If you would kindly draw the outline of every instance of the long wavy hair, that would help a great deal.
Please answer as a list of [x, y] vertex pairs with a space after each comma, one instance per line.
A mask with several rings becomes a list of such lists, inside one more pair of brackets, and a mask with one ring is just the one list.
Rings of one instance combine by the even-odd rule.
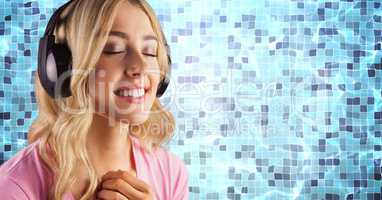
[[[142, 9], [150, 19], [152, 27], [158, 39], [157, 57], [161, 73], [160, 78], [168, 71], [169, 65], [160, 24], [153, 10], [145, 0], [74, 0], [62, 13], [60, 17], [66, 20], [56, 25], [54, 33], [58, 42], [66, 42], [71, 50], [73, 70], [89, 71], [89, 73], [73, 74], [71, 78], [70, 87], [73, 96], [62, 99], [53, 99], [43, 90], [37, 74], [35, 78], [35, 89], [39, 112], [37, 117], [30, 127], [29, 136], [29, 143], [39, 141], [38, 148], [40, 156], [53, 174], [53, 182], [49, 190], [48, 199], [61, 199], [71, 186], [77, 181], [75, 172], [83, 165], [86, 169], [89, 180], [86, 190], [80, 200], [88, 199], [93, 196], [99, 183], [95, 169], [90, 159], [86, 146], [86, 138], [93, 119], [95, 106], [91, 99], [88, 80], [90, 71], [94, 69], [105, 45], [119, 6], [124, 2], [128, 2]], [[143, 124], [129, 126], [128, 131], [138, 138], [144, 148], [149, 152], [170, 140], [173, 134], [175, 123], [172, 114], [164, 109], [159, 100], [155, 98], [149, 117]], [[160, 125], [159, 130], [155, 135], [148, 132], [153, 124]], [[65, 110], [80, 110], [83, 112], [65, 112]]]

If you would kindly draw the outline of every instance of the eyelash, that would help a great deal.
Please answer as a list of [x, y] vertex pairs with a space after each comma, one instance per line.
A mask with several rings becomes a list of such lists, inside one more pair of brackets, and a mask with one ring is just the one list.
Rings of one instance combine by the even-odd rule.
[[[115, 55], [120, 54], [126, 52], [124, 51], [115, 52], [109, 51], [103, 51], [104, 54], [111, 55]], [[157, 57], [157, 55], [149, 54], [143, 54], [151, 57]]]

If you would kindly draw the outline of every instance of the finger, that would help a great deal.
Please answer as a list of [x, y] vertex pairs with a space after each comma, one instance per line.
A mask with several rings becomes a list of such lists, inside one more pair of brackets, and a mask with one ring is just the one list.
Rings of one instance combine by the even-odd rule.
[[102, 181], [104, 181], [108, 179], [112, 179], [121, 178], [127, 182], [139, 191], [147, 193], [151, 193], [150, 188], [150, 186], [143, 181], [137, 178], [127, 171], [117, 170], [119, 171], [111, 171], [107, 173], [102, 177]]
[[97, 193], [97, 197], [98, 199], [109, 200], [128, 200], [128, 198], [119, 193], [115, 191], [104, 189], [103, 189]]
[[102, 184], [102, 189], [105, 189], [117, 191], [127, 197], [133, 199], [144, 199], [145, 195], [145, 194], [137, 190], [128, 183], [122, 179], [120, 178], [116, 178], [118, 179], [109, 179], [105, 180]]

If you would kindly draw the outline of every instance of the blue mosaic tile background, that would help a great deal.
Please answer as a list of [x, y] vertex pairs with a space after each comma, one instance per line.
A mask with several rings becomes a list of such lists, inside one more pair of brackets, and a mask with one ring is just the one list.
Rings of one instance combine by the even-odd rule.
[[[307, 0], [195, 0], [191, 1], [149, 0], [160, 19], [172, 50], [173, 70], [171, 88], [161, 100], [169, 108], [176, 118], [177, 124], [176, 134], [168, 147], [186, 162], [190, 175], [189, 190], [191, 199], [382, 199], [381, 163], [382, 157], [382, 99], [381, 84], [382, 66], [381, 61], [382, 29], [382, 2], [378, 0], [343, 0], [339, 1]], [[48, 18], [63, 1], [44, 0], [40, 1], [0, 0], [0, 129], [0, 164], [27, 145], [26, 137], [29, 127], [36, 115], [37, 109], [33, 88], [39, 38], [43, 33]]]

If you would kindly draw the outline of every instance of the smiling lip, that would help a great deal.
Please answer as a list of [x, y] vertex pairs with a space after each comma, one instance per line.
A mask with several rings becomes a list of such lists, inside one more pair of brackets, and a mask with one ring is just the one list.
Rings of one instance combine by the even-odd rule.
[[148, 87], [138, 86], [133, 85], [129, 86], [122, 86], [115, 90], [114, 91], [115, 95], [116, 93], [116, 92], [123, 89], [127, 90], [134, 89], [144, 89], [145, 93], [147, 92], [149, 88]]
[[[139, 104], [143, 103], [148, 90], [148, 88], [141, 87], [137, 86], [123, 86], [114, 91], [114, 94], [118, 97], [116, 98], [122, 101], [126, 102], [130, 104]], [[123, 90], [124, 89], [144, 89], [144, 95], [140, 97], [122, 96], [117, 95], [117, 93], [119, 90]]]
[[134, 97], [124, 96], [120, 96], [116, 95], [118, 99], [119, 99], [128, 103], [133, 104], [140, 104], [144, 102], [144, 100], [146, 93], [143, 96], [139, 97]]

